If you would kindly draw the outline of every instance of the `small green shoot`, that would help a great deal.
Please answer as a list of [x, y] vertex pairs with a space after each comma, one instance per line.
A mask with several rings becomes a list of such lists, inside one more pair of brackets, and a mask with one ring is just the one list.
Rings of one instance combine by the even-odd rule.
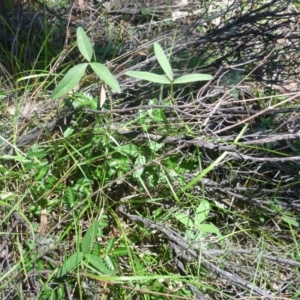
[[[81, 263], [84, 262], [98, 270], [100, 273], [108, 275], [115, 275], [115, 273], [112, 269], [108, 268], [106, 264], [102, 258], [95, 254], [91, 253], [93, 248], [94, 241], [99, 233], [100, 222], [95, 220], [92, 223], [85, 234], [81, 243], [81, 251], [76, 252], [71, 255], [63, 264], [60, 269], [58, 273], [58, 277], [62, 277], [75, 268]], [[112, 248], [114, 243], [111, 241], [109, 251], [110, 252]], [[111, 263], [108, 265], [113, 269], [113, 264]], [[106, 261], [108, 259], [105, 257]]]
[[71, 68], [64, 77], [59, 83], [54, 90], [52, 94], [52, 99], [57, 99], [68, 93], [77, 86], [86, 71], [87, 67], [90, 66], [97, 76], [107, 84], [114, 92], [118, 93], [122, 92], [117, 81], [107, 67], [103, 64], [96, 62], [92, 62], [93, 53], [94, 51], [92, 45], [87, 36], [84, 30], [78, 26], [76, 34], [77, 39], [77, 43], [79, 50], [88, 63], [79, 64]]
[[184, 75], [174, 80], [173, 72], [169, 61], [162, 48], [159, 43], [155, 42], [154, 45], [154, 51], [158, 61], [166, 76], [143, 71], [129, 71], [124, 74], [138, 79], [145, 80], [155, 83], [164, 84], [170, 84], [171, 96], [173, 95], [173, 84], [181, 84], [202, 81], [207, 81], [213, 78], [211, 75], [207, 74], [194, 73], [192, 74]]
[[[180, 212], [174, 213], [174, 217], [186, 227], [186, 237], [194, 240], [195, 241], [204, 238], [207, 233], [216, 234], [220, 239], [222, 236], [218, 228], [213, 224], [204, 223], [208, 216], [211, 208], [210, 203], [204, 199], [200, 199], [200, 202], [195, 212], [194, 218], [189, 217], [186, 213]], [[199, 232], [195, 234], [195, 228]]]

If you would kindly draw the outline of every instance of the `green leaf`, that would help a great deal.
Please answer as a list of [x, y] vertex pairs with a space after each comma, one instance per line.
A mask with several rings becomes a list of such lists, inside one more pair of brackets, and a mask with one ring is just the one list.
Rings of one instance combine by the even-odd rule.
[[139, 71], [129, 71], [124, 74], [138, 79], [145, 80], [156, 83], [163, 84], [169, 84], [171, 83], [170, 80], [163, 75], [154, 74], [149, 72]]
[[128, 254], [128, 249], [125, 247], [120, 247], [118, 248], [113, 250], [112, 252], [112, 256], [123, 256]]
[[286, 216], [282, 216], [282, 220], [288, 224], [296, 227], [299, 227], [299, 222], [298, 222], [294, 219], [290, 217]]
[[84, 256], [85, 255], [81, 252], [77, 252], [73, 254], [63, 263], [63, 264], [60, 269], [58, 273], [58, 277], [62, 277], [63, 276], [69, 272], [74, 268], [77, 267], [82, 260]]
[[197, 73], [193, 74], [184, 75], [174, 80], [174, 84], [190, 83], [192, 82], [203, 81], [207, 81], [212, 79], [214, 77], [208, 74], [195, 74]]
[[88, 264], [90, 264], [102, 273], [106, 275], [115, 275], [115, 272], [109, 269], [104, 262], [102, 258], [93, 254], [85, 254], [85, 258], [86, 258]]
[[60, 97], [61, 97], [69, 92], [77, 85], [84, 74], [86, 69], [88, 65], [88, 63], [85, 63], [77, 65], [70, 69], [64, 77], [56, 87], [51, 95], [52, 99], [56, 99]]
[[64, 131], [63, 135], [65, 139], [66, 138], [70, 136], [71, 136], [75, 129], [70, 127], [69, 127]]
[[115, 92], [117, 93], [121, 93], [121, 89], [118, 82], [113, 75], [106, 66], [100, 63], [92, 62], [90, 65], [94, 72]]
[[238, 89], [235, 88], [230, 90], [230, 94], [236, 99], [239, 99], [240, 97], [240, 93]]
[[135, 156], [140, 152], [138, 147], [136, 145], [132, 144], [126, 144], [128, 145], [123, 145], [116, 148], [116, 150], [122, 154], [127, 154], [131, 156]]
[[[138, 156], [135, 162], [135, 167], [139, 167], [144, 165], [146, 162], [146, 158], [142, 155], [138, 155]], [[133, 172], [133, 177], [136, 178], [140, 178], [144, 171], [144, 168], [139, 168]]]
[[144, 16], [150, 15], [148, 14], [150, 13], [149, 9], [148, 9], [145, 7], [141, 7], [141, 14]]
[[195, 228], [198, 229], [200, 232], [205, 233], [211, 233], [216, 234], [220, 239], [222, 236], [219, 230], [215, 225], [211, 224], [199, 224], [197, 225], [196, 223]]
[[154, 45], [154, 51], [158, 61], [161, 67], [170, 80], [173, 81], [173, 74], [171, 66], [168, 59], [165, 54], [162, 48], [159, 43], [155, 42]]
[[93, 53], [93, 49], [89, 39], [86, 34], [82, 27], [78, 27], [76, 32], [77, 40], [77, 44], [80, 51], [84, 58], [90, 62], [92, 58]]
[[98, 230], [100, 222], [95, 220], [90, 226], [85, 234], [83, 239], [82, 242], [82, 249], [83, 253], [88, 253], [90, 250], [93, 242], [98, 232]]
[[180, 212], [176, 212], [173, 216], [179, 221], [187, 227], [192, 227], [194, 226], [193, 222], [190, 217], [189, 217], [184, 213]]
[[97, 110], [97, 107], [99, 99], [95, 97], [94, 99], [91, 95], [89, 95], [79, 92], [77, 92], [72, 99], [73, 100], [72, 104], [74, 108], [82, 107], [89, 108], [96, 110]]
[[200, 203], [196, 210], [195, 215], [195, 219], [194, 217], [195, 224], [200, 224], [207, 219], [210, 209], [210, 203], [206, 200], [202, 199], [201, 201], [200, 199]]
[[158, 143], [154, 141], [150, 141], [149, 144], [149, 149], [150, 149], [155, 152], [156, 152], [163, 148], [165, 145], [164, 143]]
[[110, 270], [115, 270], [115, 267], [113, 262], [110, 256], [109, 255], [105, 255], [104, 258], [103, 258], [106, 265]]
[[111, 252], [113, 247], [115, 243], [115, 239], [113, 238], [112, 238], [106, 243], [105, 250], [105, 254], [107, 255]]

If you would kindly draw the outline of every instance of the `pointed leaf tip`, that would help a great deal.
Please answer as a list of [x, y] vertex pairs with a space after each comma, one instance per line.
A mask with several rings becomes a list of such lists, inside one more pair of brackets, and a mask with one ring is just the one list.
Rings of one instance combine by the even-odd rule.
[[85, 71], [88, 65], [88, 63], [84, 63], [75, 66], [69, 70], [63, 78], [56, 87], [51, 95], [52, 99], [56, 99], [59, 98], [68, 93], [77, 85], [84, 74]]
[[84, 57], [84, 58], [90, 62], [92, 58], [93, 52], [92, 44], [91, 43], [88, 37], [82, 27], [78, 27], [76, 31], [77, 43], [77, 45], [81, 53]]
[[121, 93], [121, 89], [118, 82], [113, 75], [105, 65], [100, 63], [94, 62], [93, 61], [90, 65], [95, 73], [97, 74], [99, 78], [105, 82], [114, 92]]
[[173, 78], [173, 74], [171, 66], [168, 59], [159, 43], [155, 42], [154, 44], [154, 48], [155, 54], [160, 65], [163, 70], [167, 76], [172, 82]]

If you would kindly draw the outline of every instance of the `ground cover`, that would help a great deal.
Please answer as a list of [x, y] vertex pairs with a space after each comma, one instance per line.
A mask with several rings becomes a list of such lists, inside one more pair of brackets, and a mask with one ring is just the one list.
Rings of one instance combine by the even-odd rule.
[[0, 283], [1, 299], [298, 299], [300, 294], [299, 257], [299, 134], [298, 130], [299, 18], [298, 1], [235, 1], [231, 3], [210, 1], [155, 2], [141, 1], [134, 3], [121, 1], [44, 3], [35, 1], [2, 1], [0, 11], [1, 68], [0, 95], [0, 227]]

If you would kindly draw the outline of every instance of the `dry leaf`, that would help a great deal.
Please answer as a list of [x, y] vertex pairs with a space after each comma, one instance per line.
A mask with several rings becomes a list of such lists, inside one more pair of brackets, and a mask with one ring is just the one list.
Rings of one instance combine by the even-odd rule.
[[[36, 106], [34, 102], [30, 101], [28, 101], [22, 108], [21, 106], [20, 112], [19, 110], [20, 115], [27, 118], [33, 116], [35, 111], [36, 111]], [[7, 110], [10, 115], [14, 115], [16, 114], [16, 110], [15, 105], [12, 105], [7, 107]]]
[[106, 94], [105, 89], [103, 84], [102, 83], [100, 90], [100, 107], [101, 109], [104, 104], [106, 100]]
[[84, 5], [83, 0], [78, 0], [78, 4], [80, 8], [80, 9], [84, 9]]
[[13, 105], [9, 106], [8, 105], [7, 110], [10, 115], [15, 115], [15, 106]]
[[47, 209], [45, 208], [41, 210], [40, 221], [40, 225], [38, 231], [39, 234], [44, 235], [46, 234], [48, 221], [47, 220]]
[[35, 106], [33, 102], [32, 101], [28, 101], [23, 107], [21, 110], [21, 112], [22, 116], [27, 117], [28, 117], [32, 116], [35, 110]]

